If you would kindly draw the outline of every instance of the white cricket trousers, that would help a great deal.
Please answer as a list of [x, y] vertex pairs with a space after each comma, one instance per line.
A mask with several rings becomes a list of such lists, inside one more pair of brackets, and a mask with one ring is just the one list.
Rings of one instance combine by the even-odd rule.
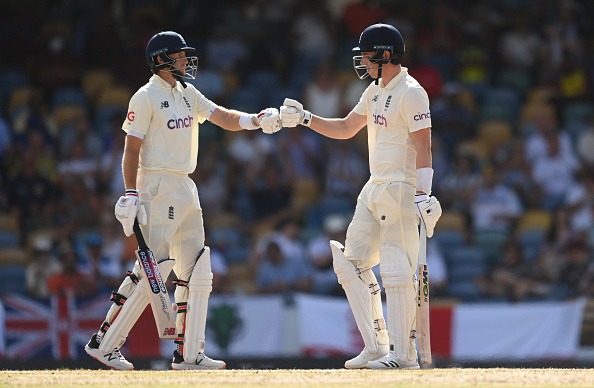
[[374, 267], [381, 261], [390, 260], [392, 257], [380, 258], [380, 246], [394, 246], [403, 252], [408, 259], [412, 273], [416, 272], [418, 260], [419, 242], [417, 219], [414, 208], [414, 200], [416, 188], [412, 185], [404, 182], [375, 183], [371, 180], [366, 183], [357, 199], [357, 204], [353, 218], [347, 230], [345, 245], [345, 256], [361, 270]]
[[140, 228], [149, 247], [153, 252], [158, 263], [168, 257], [175, 260], [174, 272], [179, 279], [189, 280], [195, 263], [197, 255], [204, 246], [205, 236], [202, 211], [195, 183], [185, 174], [163, 171], [152, 171], [141, 169], [137, 181], [140, 204], [144, 205], [148, 216], [148, 223]]

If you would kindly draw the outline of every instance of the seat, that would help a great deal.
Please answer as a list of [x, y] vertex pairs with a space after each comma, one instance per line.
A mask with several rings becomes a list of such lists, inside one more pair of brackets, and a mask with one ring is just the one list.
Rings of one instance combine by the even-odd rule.
[[83, 76], [81, 82], [83, 90], [86, 96], [89, 101], [96, 101], [99, 95], [104, 89], [109, 88], [113, 85], [113, 77], [112, 73], [106, 70], [102, 69], [93, 69], [86, 72]]
[[57, 126], [60, 127], [67, 124], [73, 123], [82, 118], [86, 117], [86, 110], [83, 106], [79, 105], [62, 105], [55, 108], [53, 112], [54, 120]]
[[509, 122], [497, 120], [498, 121], [484, 121], [479, 127], [477, 136], [479, 141], [486, 150], [488, 155], [493, 155], [493, 152], [499, 148], [502, 144], [511, 140], [513, 136], [512, 132], [512, 128]]
[[18, 234], [14, 232], [10, 231], [0, 231], [0, 248], [9, 247], [17, 247], [18, 245]]
[[473, 273], [475, 275], [482, 274], [487, 269], [486, 260], [486, 256], [482, 250], [473, 246], [461, 246], [444, 253], [448, 269], [448, 279], [457, 280], [455, 275], [467, 276]]
[[498, 86], [512, 89], [523, 95], [528, 91], [532, 84], [531, 73], [522, 71], [507, 70], [501, 72], [497, 79]]
[[502, 248], [509, 238], [510, 237], [508, 232], [503, 230], [483, 230], [474, 232], [473, 239], [473, 244], [484, 252], [488, 263], [492, 266], [500, 262]]
[[56, 91], [53, 95], [52, 100], [52, 106], [55, 108], [64, 105], [81, 105], [86, 108], [87, 104], [87, 100], [82, 90], [75, 88], [65, 88]]
[[127, 109], [132, 93], [129, 88], [121, 86], [111, 86], [101, 91], [97, 99], [96, 104], [97, 109], [107, 106], [119, 106], [123, 107]]
[[17, 246], [10, 246], [8, 247], [4, 247], [0, 248], [0, 263], [5, 264], [18, 265], [22, 265], [22, 266], [26, 265], [27, 261], [27, 255], [25, 251]]
[[517, 229], [518, 235], [529, 230], [535, 230], [548, 231], [552, 224], [552, 217], [550, 213], [546, 211], [539, 209], [533, 209], [525, 212], [521, 217], [518, 223]]
[[482, 293], [478, 286], [473, 281], [469, 280], [465, 281], [450, 283], [448, 284], [447, 291], [448, 296], [459, 299], [464, 302], [473, 302], [478, 300], [483, 297]]
[[26, 269], [24, 265], [8, 264], [0, 267], [0, 294], [10, 293], [27, 294], [26, 283]]
[[447, 252], [453, 249], [465, 246], [466, 242], [466, 236], [462, 231], [458, 230], [436, 230], [432, 238], [436, 241], [439, 247], [442, 252]]
[[255, 283], [254, 274], [251, 268], [247, 264], [243, 263], [235, 263], [230, 265], [229, 265], [227, 273], [227, 283], [232, 287], [234, 292], [240, 294], [256, 294], [256, 287]]
[[537, 257], [540, 252], [542, 245], [545, 240], [546, 234], [547, 232], [544, 230], [533, 229], [531, 230], [525, 230], [519, 233], [517, 238], [522, 250], [525, 260], [529, 263], [533, 262]]

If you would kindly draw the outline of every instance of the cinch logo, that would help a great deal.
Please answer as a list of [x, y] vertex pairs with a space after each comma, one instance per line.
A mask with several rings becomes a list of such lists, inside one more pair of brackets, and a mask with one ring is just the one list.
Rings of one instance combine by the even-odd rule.
[[414, 120], [417, 121], [419, 121], [425, 119], [430, 119], [430, 112], [425, 113], [421, 114], [419, 111], [418, 114], [414, 116]]
[[132, 111], [127, 114], [127, 119], [130, 121], [134, 121], [135, 115], [134, 117], [135, 113], [135, 112]]
[[167, 122], [167, 125], [169, 129], [171, 129], [188, 128], [192, 126], [193, 120], [194, 119], [192, 116], [188, 115], [187, 117], [183, 118], [177, 118], [175, 115], [173, 119], [172, 119]]
[[387, 119], [382, 115], [373, 114], [374, 119], [374, 123], [378, 125], [382, 125], [386, 127], [387, 127]]

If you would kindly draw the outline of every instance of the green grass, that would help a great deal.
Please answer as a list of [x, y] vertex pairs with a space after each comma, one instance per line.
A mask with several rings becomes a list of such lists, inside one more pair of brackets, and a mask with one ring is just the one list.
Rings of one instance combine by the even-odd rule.
[[105, 370], [88, 370], [84, 369], [70, 370], [0, 371], [0, 386], [45, 387], [162, 387], [223, 387], [227, 388], [240, 387], [280, 387], [284, 388], [305, 387], [335, 388], [350, 387], [421, 387], [425, 388], [440, 387], [594, 387], [594, 369], [518, 369], [496, 368], [489, 369], [469, 368], [446, 368], [444, 369], [428, 369], [413, 371], [389, 371], [320, 369], [312, 370], [257, 370], [187, 371], [132, 371], [128, 372]]

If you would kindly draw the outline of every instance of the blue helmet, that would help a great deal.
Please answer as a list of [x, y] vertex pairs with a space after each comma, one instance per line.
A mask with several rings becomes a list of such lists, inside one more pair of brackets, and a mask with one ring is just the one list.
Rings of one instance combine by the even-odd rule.
[[[188, 46], [181, 35], [172, 31], [165, 31], [154, 35], [149, 41], [146, 47], [146, 60], [152, 72], [156, 74], [160, 70], [168, 71], [178, 78], [180, 77], [194, 79], [197, 67], [197, 57], [193, 56], [189, 57], [186, 55], [188, 62], [184, 73], [172, 66], [177, 61], [169, 56], [170, 54], [182, 51], [191, 52], [195, 52], [195, 48]], [[164, 63], [159, 63], [157, 58], [161, 58]]]
[[[361, 33], [358, 46], [352, 49], [353, 52], [375, 52], [369, 59], [370, 62], [382, 65], [387, 63], [400, 64], [403, 55], [405, 51], [405, 45], [401, 34], [396, 28], [390, 25], [380, 23], [369, 26]], [[361, 54], [353, 57], [354, 66], [356, 71], [360, 78], [364, 78], [368, 76], [365, 66], [360, 64]], [[391, 55], [389, 59], [383, 59], [384, 51], [389, 51]], [[358, 59], [359, 64], [355, 63]]]

